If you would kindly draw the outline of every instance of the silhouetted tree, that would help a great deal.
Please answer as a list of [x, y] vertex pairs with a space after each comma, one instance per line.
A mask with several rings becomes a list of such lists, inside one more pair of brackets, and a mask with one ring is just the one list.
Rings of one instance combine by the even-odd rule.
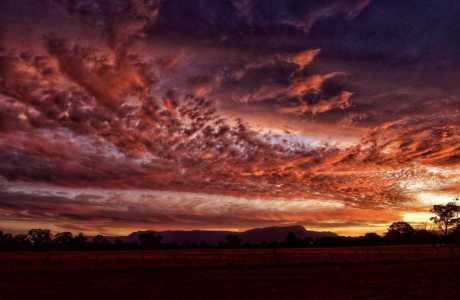
[[409, 242], [415, 231], [414, 229], [409, 223], [401, 221], [397, 221], [399, 222], [395, 222], [390, 225], [386, 234], [385, 237], [389, 242], [394, 243], [398, 243]]
[[454, 202], [450, 202], [445, 205], [434, 205], [430, 211], [436, 215], [430, 218], [434, 223], [438, 225], [443, 232], [445, 237], [447, 237], [449, 229], [450, 228], [458, 223], [458, 214], [460, 207]]
[[93, 246], [97, 249], [107, 249], [110, 245], [111, 244], [109, 240], [108, 240], [102, 235], [97, 235], [93, 238], [92, 242]]
[[87, 247], [87, 238], [84, 234], [80, 233], [74, 237], [73, 242], [74, 247], [78, 249], [83, 249]]
[[372, 233], [366, 233], [362, 238], [363, 243], [366, 245], [376, 245], [380, 244], [382, 239], [380, 235], [376, 234], [378, 233], [370, 232]]
[[56, 234], [53, 241], [56, 246], [60, 248], [70, 248], [73, 246], [74, 238], [72, 233], [70, 232], [62, 232]]
[[25, 234], [18, 234], [14, 236], [14, 245], [15, 249], [19, 249], [22, 250], [30, 248], [31, 245], [27, 235]]
[[242, 242], [241, 238], [238, 235], [230, 234], [226, 236], [226, 241], [225, 245], [230, 248], [238, 248], [240, 247]]
[[14, 244], [14, 240], [12, 235], [9, 233], [3, 233], [1, 230], [0, 233], [0, 250], [5, 250], [10, 249], [12, 248]]
[[144, 232], [140, 232], [138, 237], [141, 247], [146, 249], [150, 249], [159, 248], [161, 244], [163, 237], [159, 235], [157, 235], [155, 231], [142, 231]]
[[27, 238], [28, 238], [32, 245], [36, 248], [45, 248], [49, 246], [51, 242], [52, 238], [50, 230], [46, 229], [33, 229], [29, 230]]

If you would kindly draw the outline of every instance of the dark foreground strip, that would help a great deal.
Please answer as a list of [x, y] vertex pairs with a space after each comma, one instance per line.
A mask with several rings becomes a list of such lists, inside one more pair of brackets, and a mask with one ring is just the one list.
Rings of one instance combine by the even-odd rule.
[[[82, 267], [78, 268], [52, 267], [38, 268], [34, 270], [8, 270], [8, 272], [31, 273], [39, 273], [68, 272], [102, 272], [111, 272], [122, 273], [131, 271], [146, 272], [172, 272], [195, 271], [221, 271], [244, 270], [259, 270], [291, 268], [297, 269], [319, 267], [355, 266], [408, 265], [412, 264], [445, 262], [454, 263], [460, 263], [460, 258], [427, 258], [425, 259], [403, 260], [398, 260], [394, 259], [390, 260], [370, 261], [344, 262], [309, 262], [269, 264], [254, 264], [246, 265], [234, 263], [224, 264], [226, 265], [204, 266], [195, 265], [189, 266], [163, 266], [153, 267], [149, 266], [145, 267], [141, 266], [125, 267], [127, 266], [119, 267]], [[0, 272], [6, 271], [0, 269]]]

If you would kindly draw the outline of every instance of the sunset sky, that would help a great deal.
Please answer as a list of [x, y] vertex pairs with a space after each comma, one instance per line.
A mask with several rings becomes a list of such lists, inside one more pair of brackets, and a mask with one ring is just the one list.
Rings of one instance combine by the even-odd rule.
[[37, 227], [60, 231], [112, 234], [125, 234], [142, 229], [165, 230], [170, 229], [243, 230], [254, 227], [299, 224], [311, 229], [350, 235], [385, 231], [389, 223], [403, 219], [419, 226], [429, 221], [429, 206], [453, 200], [460, 190], [460, 38], [460, 1], [454, 0], [50, 0], [0, 0], [0, 231], [20, 232]]

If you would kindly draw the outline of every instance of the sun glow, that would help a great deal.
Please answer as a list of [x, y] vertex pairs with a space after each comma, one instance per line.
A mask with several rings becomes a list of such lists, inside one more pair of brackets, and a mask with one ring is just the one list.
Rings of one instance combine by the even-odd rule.
[[444, 205], [455, 200], [456, 195], [451, 193], [445, 193], [427, 192], [417, 193], [417, 198], [418, 202], [422, 205]]

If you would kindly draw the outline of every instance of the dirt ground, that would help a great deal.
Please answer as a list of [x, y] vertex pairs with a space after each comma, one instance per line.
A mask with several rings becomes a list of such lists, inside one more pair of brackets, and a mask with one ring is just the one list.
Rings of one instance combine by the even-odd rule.
[[460, 280], [460, 253], [458, 249], [421, 246], [414, 247], [333, 248], [329, 249], [238, 250], [197, 250], [132, 252], [54, 252], [32, 253], [0, 253], [0, 300], [29, 299], [218, 299], [428, 299], [456, 299]]

